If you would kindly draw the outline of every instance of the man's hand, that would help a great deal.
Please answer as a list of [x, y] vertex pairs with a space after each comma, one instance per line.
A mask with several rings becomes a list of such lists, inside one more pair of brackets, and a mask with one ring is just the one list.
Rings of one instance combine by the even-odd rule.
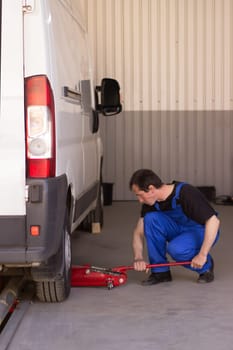
[[198, 254], [192, 259], [191, 266], [192, 268], [201, 269], [206, 262], [207, 260], [207, 256], [203, 254], [200, 253]]
[[147, 263], [142, 259], [136, 259], [135, 258], [134, 263], [133, 265], [135, 270], [138, 271], [145, 271], [146, 269], [146, 273], [147, 273], [149, 269], [145, 266], [147, 266]]
[[204, 240], [201, 247], [200, 252], [193, 258], [191, 263], [191, 267], [199, 269], [203, 267], [207, 260], [207, 256], [217, 236], [218, 231], [220, 222], [216, 215], [214, 215], [208, 219], [205, 225], [205, 233]]

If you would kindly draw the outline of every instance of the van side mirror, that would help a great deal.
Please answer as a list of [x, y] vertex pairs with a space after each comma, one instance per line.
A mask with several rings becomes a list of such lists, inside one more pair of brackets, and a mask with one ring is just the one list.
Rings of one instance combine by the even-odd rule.
[[[115, 79], [105, 78], [103, 80], [102, 78], [101, 86], [96, 86], [96, 103], [97, 111], [102, 114], [106, 116], [116, 115], [122, 111], [122, 106], [120, 102], [120, 88], [119, 84]], [[100, 102], [99, 104], [99, 100], [100, 98]]]

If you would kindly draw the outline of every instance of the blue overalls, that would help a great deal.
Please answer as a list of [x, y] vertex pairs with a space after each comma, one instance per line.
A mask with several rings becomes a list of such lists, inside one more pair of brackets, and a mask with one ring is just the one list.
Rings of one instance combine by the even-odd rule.
[[[150, 264], [167, 263], [166, 252], [176, 261], [191, 261], [194, 256], [198, 254], [204, 239], [205, 226], [194, 221], [186, 216], [182, 209], [181, 205], [178, 202], [180, 191], [182, 187], [185, 183], [180, 183], [176, 185], [176, 191], [171, 203], [172, 209], [167, 211], [161, 211], [158, 202], [155, 203], [155, 207], [158, 211], [145, 213], [144, 222], [144, 231], [147, 243], [148, 255]], [[207, 261], [201, 269], [195, 269], [188, 265], [185, 267], [201, 274], [211, 268], [211, 257], [208, 253]], [[170, 269], [167, 267], [151, 268], [151, 272], [164, 272]], [[214, 243], [218, 240], [218, 234], [217, 237]]]

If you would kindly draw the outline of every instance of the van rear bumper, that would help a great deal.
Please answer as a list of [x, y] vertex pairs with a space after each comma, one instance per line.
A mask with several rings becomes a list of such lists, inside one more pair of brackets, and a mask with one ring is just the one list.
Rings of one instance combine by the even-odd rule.
[[[27, 179], [28, 191], [28, 200], [26, 204], [26, 216], [0, 216], [0, 264], [5, 265], [29, 265], [44, 262], [50, 257], [56, 253], [59, 247], [61, 240], [64, 224], [66, 209], [67, 183], [66, 174], [58, 177], [46, 179]], [[39, 226], [39, 235], [35, 236], [31, 234], [31, 226]]]

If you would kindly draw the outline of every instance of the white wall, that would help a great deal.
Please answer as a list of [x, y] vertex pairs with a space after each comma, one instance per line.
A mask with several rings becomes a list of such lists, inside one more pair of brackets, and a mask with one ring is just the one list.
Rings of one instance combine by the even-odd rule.
[[124, 112], [118, 116], [100, 120], [104, 142], [105, 154], [104, 181], [114, 182], [114, 199], [129, 199], [133, 198], [128, 189], [129, 178], [134, 170], [141, 167], [153, 168], [166, 182], [175, 179], [185, 180], [197, 185], [215, 185], [219, 194], [233, 194], [232, 174], [233, 170], [233, 144], [232, 140], [233, 118], [233, 23], [233, 0], [80, 0], [86, 16], [95, 71], [95, 79], [98, 84], [102, 77], [109, 76], [118, 79], [121, 86]]

